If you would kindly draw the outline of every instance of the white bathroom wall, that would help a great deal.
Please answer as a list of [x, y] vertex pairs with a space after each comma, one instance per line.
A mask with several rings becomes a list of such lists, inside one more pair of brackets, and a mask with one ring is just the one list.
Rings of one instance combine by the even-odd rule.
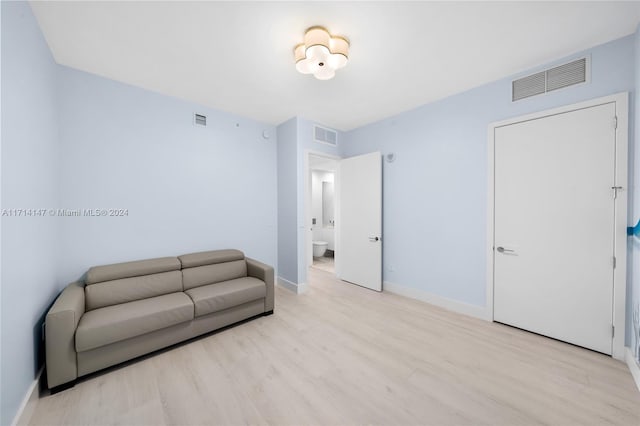
[[323, 227], [322, 232], [322, 240], [328, 242], [328, 249], [331, 250], [335, 250], [335, 229], [332, 227]]
[[311, 217], [316, 219], [316, 223], [312, 227], [312, 239], [315, 241], [322, 240], [322, 176], [323, 172], [313, 170], [311, 173]]
[[[324, 226], [325, 219], [323, 215], [322, 228], [322, 233], [323, 241], [328, 241], [328, 250], [335, 250], [335, 226]], [[332, 172], [326, 172], [320, 184], [320, 190], [322, 194], [322, 182], [335, 182], [335, 174]], [[335, 184], [334, 186], [334, 209], [335, 207]], [[335, 210], [333, 216], [335, 220]]]
[[335, 250], [335, 234], [334, 227], [327, 227], [323, 226], [324, 221], [323, 214], [322, 194], [323, 182], [334, 182], [334, 173], [320, 170], [312, 170], [311, 176], [312, 188], [312, 202], [311, 211], [312, 217], [316, 219], [316, 225], [312, 226], [313, 241], [320, 240], [329, 242], [328, 248], [331, 250]]

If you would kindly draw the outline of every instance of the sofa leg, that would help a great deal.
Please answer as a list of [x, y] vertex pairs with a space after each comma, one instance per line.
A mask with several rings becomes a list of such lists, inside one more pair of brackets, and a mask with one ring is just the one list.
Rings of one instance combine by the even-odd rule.
[[267, 311], [263, 313], [263, 316], [266, 316], [271, 315], [275, 312], [272, 310], [268, 311]]
[[75, 380], [50, 388], [50, 394], [53, 395], [55, 394], [74, 387], [76, 383], [76, 380]]

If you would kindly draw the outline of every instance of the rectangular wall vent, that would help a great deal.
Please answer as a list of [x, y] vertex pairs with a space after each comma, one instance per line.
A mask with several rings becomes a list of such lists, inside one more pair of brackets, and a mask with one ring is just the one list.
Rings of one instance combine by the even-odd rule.
[[577, 60], [539, 72], [535, 74], [512, 81], [512, 101], [515, 101], [577, 84], [583, 83], [587, 81], [588, 62], [586, 57]]
[[513, 81], [512, 84], [512, 100], [514, 101], [536, 95], [541, 94], [546, 92], [546, 72], [541, 72]]
[[196, 113], [194, 116], [194, 123], [195, 125], [206, 126], [206, 122], [207, 120], [206, 116], [199, 114]]
[[337, 132], [333, 130], [315, 125], [314, 128], [314, 141], [331, 145], [337, 146]]
[[582, 58], [582, 59], [549, 69], [546, 73], [547, 75], [547, 91], [554, 90], [580, 83], [586, 82], [586, 58]]

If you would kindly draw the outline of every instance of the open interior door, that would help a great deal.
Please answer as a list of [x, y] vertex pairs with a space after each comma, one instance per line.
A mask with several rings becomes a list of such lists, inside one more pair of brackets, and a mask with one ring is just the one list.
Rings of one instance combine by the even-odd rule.
[[340, 201], [339, 206], [340, 243], [338, 248], [340, 259], [340, 268], [338, 272], [340, 279], [377, 291], [382, 291], [382, 161], [380, 152], [376, 152], [341, 160], [339, 168]]

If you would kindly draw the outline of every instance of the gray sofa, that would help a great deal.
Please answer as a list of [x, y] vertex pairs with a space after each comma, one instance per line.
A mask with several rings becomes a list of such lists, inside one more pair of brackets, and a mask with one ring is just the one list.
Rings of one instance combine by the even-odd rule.
[[247, 257], [239, 250], [218, 250], [213, 251], [94, 267], [90, 268], [84, 281], [70, 284], [64, 289], [46, 315], [45, 324], [46, 371], [49, 388], [56, 390], [73, 384], [77, 378], [99, 370], [258, 315], [268, 315], [274, 311], [274, 272], [272, 267]]

